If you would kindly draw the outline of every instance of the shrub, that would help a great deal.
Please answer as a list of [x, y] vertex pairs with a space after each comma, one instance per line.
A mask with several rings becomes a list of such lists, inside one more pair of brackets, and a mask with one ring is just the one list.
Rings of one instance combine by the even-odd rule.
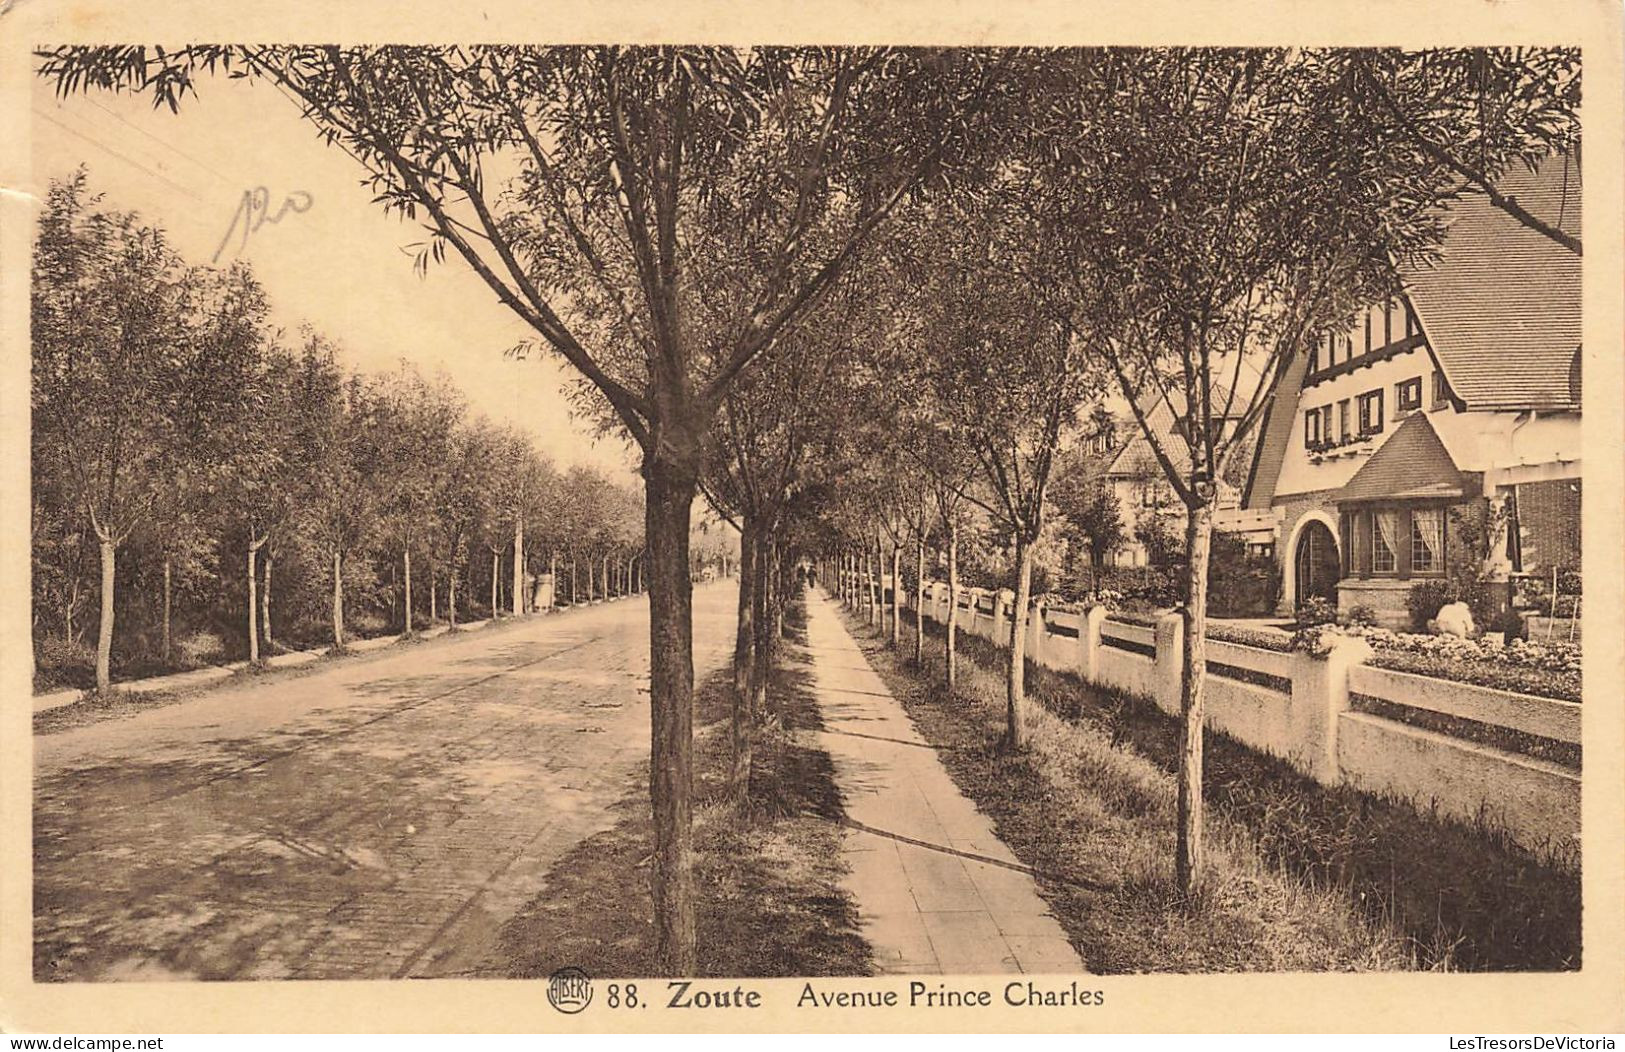
[[1183, 602], [1184, 580], [1178, 568], [1140, 567], [1097, 567], [1084, 569], [1078, 580], [1063, 592], [1070, 598], [1086, 600], [1096, 597], [1113, 608], [1130, 605], [1145, 609], [1164, 609]]
[[1377, 625], [1377, 618], [1376, 611], [1370, 605], [1360, 604], [1353, 607], [1344, 620], [1346, 624], [1356, 626], [1369, 627]]
[[1295, 616], [1295, 623], [1300, 630], [1317, 626], [1336, 623], [1338, 619], [1338, 612], [1334, 603], [1322, 597], [1312, 597], [1300, 606]]
[[1281, 573], [1274, 559], [1250, 556], [1242, 539], [1226, 534], [1215, 534], [1210, 559], [1210, 576], [1207, 603], [1208, 615], [1220, 617], [1247, 617], [1268, 616], [1273, 613], [1281, 593]]
[[225, 646], [220, 636], [210, 631], [199, 631], [176, 640], [175, 649], [181, 664], [194, 665], [215, 663], [225, 656]]
[[1207, 634], [1208, 639], [1240, 644], [1280, 652], [1291, 650], [1293, 637], [1281, 632], [1271, 631], [1219, 624], [1209, 624]]
[[87, 688], [94, 685], [95, 650], [83, 641], [67, 641], [57, 636], [48, 636], [37, 640], [35, 647], [35, 665], [33, 687], [37, 691], [66, 687]]
[[1432, 579], [1415, 582], [1411, 587], [1405, 599], [1412, 629], [1425, 632], [1428, 622], [1437, 617], [1439, 611], [1450, 599], [1450, 583], [1441, 579]]

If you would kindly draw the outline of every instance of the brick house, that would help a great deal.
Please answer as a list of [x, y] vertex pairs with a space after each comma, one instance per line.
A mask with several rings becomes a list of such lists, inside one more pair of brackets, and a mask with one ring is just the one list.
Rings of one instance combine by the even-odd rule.
[[[1265, 419], [1243, 495], [1244, 508], [1274, 516], [1283, 587], [1282, 613], [1289, 613], [1313, 596], [1334, 600], [1342, 611], [1364, 604], [1394, 628], [1408, 623], [1406, 597], [1417, 581], [1473, 570], [1495, 581], [1580, 566], [1581, 259], [1475, 195], [1453, 204], [1438, 263], [1403, 274], [1404, 294], [1363, 311], [1349, 331], [1326, 335], [1288, 366]], [[1500, 189], [1542, 220], [1578, 235], [1581, 215], [1579, 166], [1575, 158], [1554, 154], [1534, 173], [1521, 168], [1505, 177]]]

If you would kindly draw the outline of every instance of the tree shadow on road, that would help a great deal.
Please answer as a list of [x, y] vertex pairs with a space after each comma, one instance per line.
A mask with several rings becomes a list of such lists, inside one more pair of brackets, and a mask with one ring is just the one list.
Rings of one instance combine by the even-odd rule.
[[[732, 697], [731, 673], [726, 667], [706, 678], [696, 690], [695, 834], [699, 973], [704, 976], [870, 975], [871, 951], [859, 933], [857, 907], [841, 887], [842, 804], [828, 754], [806, 744], [806, 734], [822, 728], [811, 686], [811, 663], [803, 651], [804, 618], [794, 609], [786, 621], [787, 644], [781, 650], [769, 688], [768, 709], [755, 735], [748, 807], [734, 808], [725, 797], [729, 762], [728, 719]], [[581, 843], [550, 870], [544, 890], [503, 927], [497, 952], [484, 974], [521, 978], [547, 976], [560, 967], [576, 965], [595, 977], [655, 975], [649, 869], [654, 847], [645, 770], [638, 769], [615, 808], [621, 816], [614, 827]]]

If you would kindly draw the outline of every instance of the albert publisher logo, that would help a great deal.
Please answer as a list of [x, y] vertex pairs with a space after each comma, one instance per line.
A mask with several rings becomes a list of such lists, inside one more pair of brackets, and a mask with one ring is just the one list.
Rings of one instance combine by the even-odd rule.
[[574, 1014], [581, 1012], [589, 1005], [592, 995], [591, 979], [582, 969], [574, 967], [565, 967], [554, 972], [549, 979], [547, 996], [550, 1004], [561, 1013]]

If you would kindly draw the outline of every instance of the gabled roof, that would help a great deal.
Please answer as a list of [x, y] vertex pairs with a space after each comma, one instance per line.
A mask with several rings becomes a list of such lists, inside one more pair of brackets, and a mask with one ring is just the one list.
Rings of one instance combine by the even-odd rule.
[[[1431, 347], [1453, 390], [1469, 410], [1578, 409], [1580, 401], [1578, 356], [1582, 337], [1581, 258], [1544, 235], [1526, 226], [1479, 194], [1468, 193], [1452, 206], [1439, 262], [1405, 275], [1408, 293]], [[1581, 223], [1580, 173], [1577, 158], [1553, 154], [1533, 173], [1519, 165], [1496, 184], [1499, 191], [1542, 220], [1578, 237]]]
[[1382, 500], [1435, 498], [1460, 499], [1468, 494], [1467, 482], [1425, 413], [1415, 412], [1407, 418], [1333, 498], [1336, 503]]
[[[1183, 438], [1175, 432], [1176, 415], [1170, 405], [1183, 410], [1183, 397], [1178, 391], [1168, 391], [1169, 398], [1165, 400], [1160, 390], [1154, 388], [1141, 394], [1139, 401], [1141, 412], [1146, 416], [1149, 427], [1163, 449], [1178, 464], [1187, 447]], [[1110, 459], [1105, 469], [1107, 475], [1134, 476], [1147, 471], [1160, 475], [1161, 470], [1151, 446], [1137, 420], [1129, 412], [1123, 430], [1130, 436]], [[1211, 389], [1211, 402], [1216, 415], [1222, 413], [1225, 405], [1231, 400], [1230, 388], [1216, 382]], [[1232, 407], [1231, 417], [1239, 416], [1246, 407], [1244, 402]]]
[[1294, 435], [1295, 412], [1308, 364], [1307, 356], [1300, 354], [1292, 357], [1286, 364], [1259, 427], [1259, 435], [1243, 495], [1243, 506], [1250, 509], [1268, 509], [1273, 501], [1276, 483], [1280, 475], [1288, 448]]

